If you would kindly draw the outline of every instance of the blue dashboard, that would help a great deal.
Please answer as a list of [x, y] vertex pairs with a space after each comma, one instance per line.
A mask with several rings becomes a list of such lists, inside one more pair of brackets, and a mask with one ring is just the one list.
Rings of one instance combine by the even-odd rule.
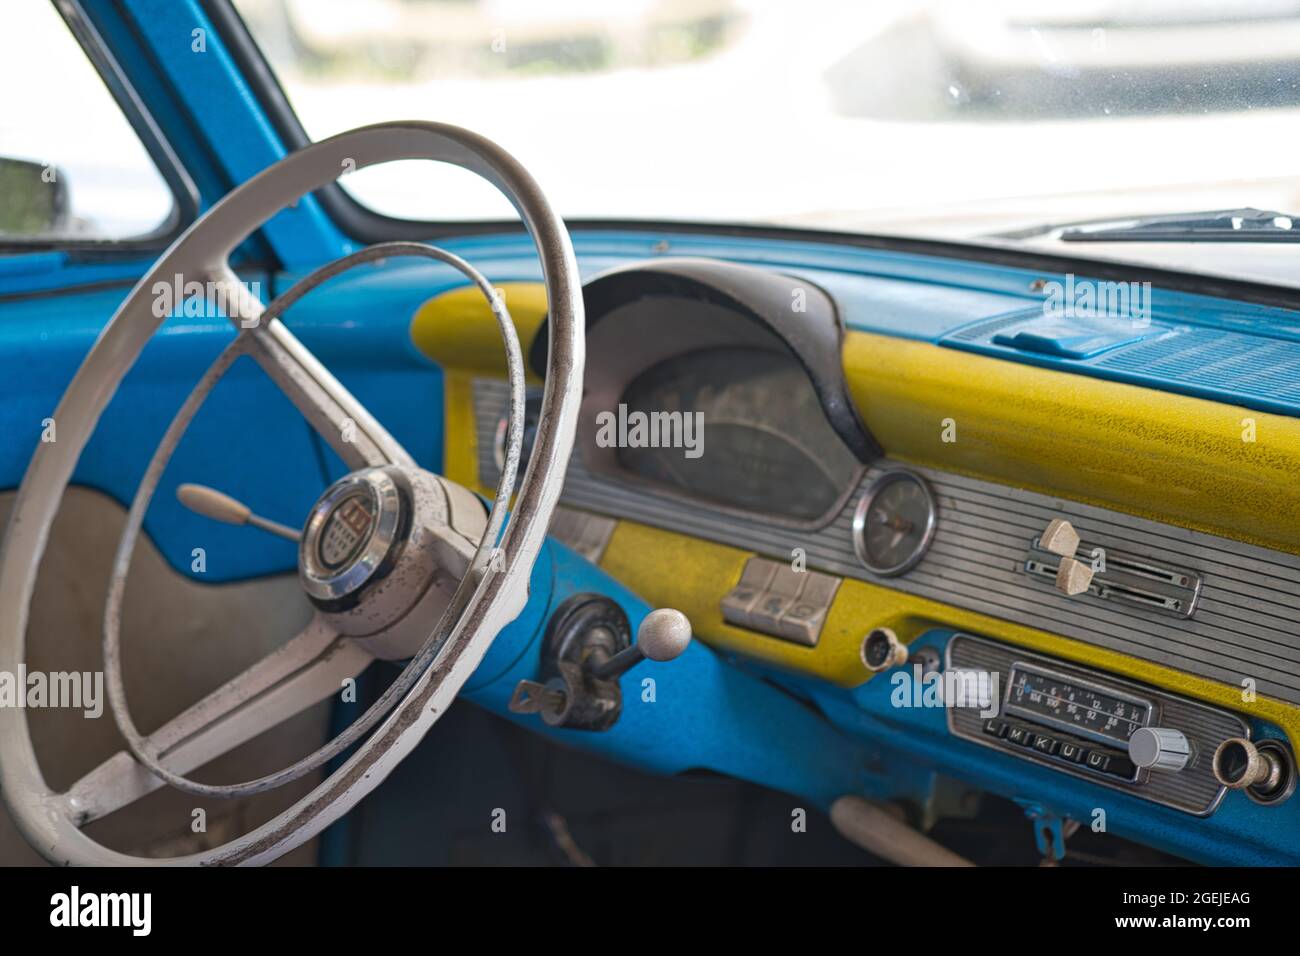
[[[629, 703], [625, 719], [605, 735], [543, 729], [571, 743], [661, 773], [709, 769], [765, 783], [825, 806], [844, 791], [923, 799], [950, 777], [1020, 800], [1041, 817], [1087, 821], [1104, 804], [1111, 831], [1192, 859], [1222, 863], [1300, 862], [1300, 804], [1273, 810], [1265, 821], [1255, 805], [1234, 793], [1210, 818], [1196, 817], [1099, 788], [952, 737], [940, 709], [896, 710], [883, 679], [845, 689], [698, 645], [660, 678], [658, 704]], [[1180, 342], [1269, 359], [1292, 347], [1291, 312], [1166, 291], [1157, 293], [1152, 312], [1167, 353], [1139, 352], [1141, 340], [1081, 360], [1026, 352], [995, 340], [1007, 317], [1032, 318], [1042, 273], [936, 257], [797, 241], [651, 232], [595, 231], [574, 236], [585, 277], [653, 255], [704, 256], [796, 272], [833, 294], [847, 328], [983, 352], [1000, 357], [1189, 392], [1202, 363], [1171, 371], [1160, 363]], [[342, 467], [257, 370], [236, 368], [210, 400], [173, 460], [145, 527], [174, 569], [189, 575], [191, 548], [201, 539], [208, 553], [206, 581], [229, 581], [293, 570], [293, 547], [207, 523], [175, 503], [175, 484], [204, 479], [242, 497], [262, 514], [299, 515]], [[449, 269], [412, 264], [357, 271], [301, 304], [287, 319], [289, 326], [429, 470], [442, 468], [444, 373], [411, 346], [410, 319], [421, 303], [459, 284]], [[0, 361], [4, 367], [0, 425], [11, 438], [0, 461], [0, 481], [13, 488], [60, 392], [127, 288], [122, 285], [56, 294], [24, 295], [21, 273], [0, 304]], [[102, 491], [124, 504], [176, 405], [229, 335], [221, 322], [172, 319], [130, 375], [78, 468], [75, 481]], [[465, 694], [504, 714], [514, 683], [536, 667], [540, 621], [569, 594], [594, 590], [616, 598], [635, 622], [649, 609], [635, 594], [557, 542], [535, 571], [535, 600], [527, 613], [500, 637]], [[539, 279], [530, 244], [515, 235], [452, 239], [443, 245], [474, 262], [497, 283]], [[1285, 388], [1249, 383], [1250, 396], [1234, 393], [1218, 378], [1202, 392], [1273, 410], [1292, 410]], [[943, 652], [954, 631], [933, 627], [913, 643]], [[1136, 371], [1114, 368], [1125, 352], [1152, 359]], [[1257, 737], [1285, 737], [1278, 725], [1255, 720]], [[294, 277], [281, 273], [263, 279], [277, 290]], [[1178, 334], [1161, 317], [1177, 312]], [[244, 417], [252, 406], [262, 409], [256, 424]]]

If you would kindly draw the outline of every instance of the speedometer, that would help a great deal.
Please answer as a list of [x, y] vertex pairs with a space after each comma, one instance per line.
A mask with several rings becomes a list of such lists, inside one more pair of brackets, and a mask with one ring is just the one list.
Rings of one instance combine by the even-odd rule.
[[[648, 369], [628, 387], [619, 405], [617, 459], [621, 469], [675, 491], [740, 509], [810, 521], [826, 515], [852, 485], [858, 462], [831, 427], [805, 370], [787, 353], [748, 348], [698, 350], [662, 362]], [[677, 430], [662, 435], [655, 422], [671, 423]], [[635, 428], [642, 423], [648, 426], [639, 434]]]

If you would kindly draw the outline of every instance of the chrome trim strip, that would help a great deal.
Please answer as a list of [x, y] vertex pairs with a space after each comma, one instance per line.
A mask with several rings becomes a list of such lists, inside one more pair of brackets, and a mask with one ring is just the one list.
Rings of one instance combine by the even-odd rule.
[[[575, 457], [568, 470], [562, 501], [567, 506], [683, 533], [787, 561], [793, 547], [804, 548], [809, 568], [865, 581], [1054, 633], [1235, 687], [1251, 679], [1258, 694], [1300, 705], [1300, 557], [1060, 498], [928, 468], [908, 466], [926, 478], [937, 501], [939, 518], [931, 548], [913, 570], [893, 579], [872, 575], [856, 560], [851, 540], [856, 493], [832, 520], [814, 531], [796, 531], [756, 516], [743, 519], [590, 474]], [[1200, 576], [1202, 584], [1194, 617], [1186, 620], [1133, 604], [1109, 601], [1086, 595], [1068, 597], [1029, 578], [1021, 568], [1027, 548], [1049, 520], [1067, 517], [1084, 539], [1144, 558], [1151, 564], [1181, 568]], [[490, 455], [491, 433], [506, 396], [504, 381], [483, 378], [474, 382], [481, 481], [492, 483], [496, 474]], [[860, 491], [894, 462], [880, 462], [864, 475]]]

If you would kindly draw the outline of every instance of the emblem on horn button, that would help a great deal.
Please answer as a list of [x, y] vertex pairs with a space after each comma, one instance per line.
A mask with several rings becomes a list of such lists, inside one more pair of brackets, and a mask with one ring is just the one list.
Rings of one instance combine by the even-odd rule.
[[300, 542], [300, 578], [310, 598], [320, 607], [333, 610], [354, 601], [362, 588], [386, 575], [391, 567], [391, 556], [410, 523], [410, 491], [404, 488], [405, 478], [395, 470], [376, 468], [353, 473], [339, 480], [325, 492], [313, 507]]

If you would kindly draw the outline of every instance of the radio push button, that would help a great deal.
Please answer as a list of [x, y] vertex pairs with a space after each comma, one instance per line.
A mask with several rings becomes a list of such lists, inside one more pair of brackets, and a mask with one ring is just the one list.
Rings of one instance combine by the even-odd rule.
[[1006, 734], [1008, 726], [1005, 722], [996, 718], [989, 718], [984, 722], [983, 729], [984, 733], [997, 738], [1001, 738]]
[[1007, 731], [1006, 738], [1009, 742], [1021, 745], [1028, 746], [1032, 744], [1033, 732], [1022, 726], [1011, 726]]
[[1032, 745], [1035, 750], [1046, 755], [1055, 755], [1059, 749], [1060, 743], [1058, 740], [1050, 736], [1042, 734], [1035, 734]]
[[1100, 772], [1108, 772], [1110, 764], [1111, 758], [1108, 754], [1100, 751], [1090, 751], [1086, 758], [1086, 766], [1090, 769]]
[[1088, 751], [1078, 744], [1064, 741], [1061, 744], [1058, 755], [1068, 761], [1075, 763], [1083, 763], [1087, 757]]

